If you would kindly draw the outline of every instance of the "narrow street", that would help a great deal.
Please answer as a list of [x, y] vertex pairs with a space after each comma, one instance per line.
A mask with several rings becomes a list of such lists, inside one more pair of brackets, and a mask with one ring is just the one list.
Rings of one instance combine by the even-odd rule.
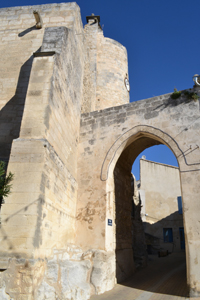
[[[148, 266], [136, 272], [133, 277], [125, 282], [116, 285], [113, 290], [100, 295], [91, 296], [91, 300], [159, 300], [177, 300], [190, 299], [187, 294], [186, 273], [185, 253], [174, 253], [164, 257], [150, 256], [149, 259]], [[200, 298], [192, 298], [196, 300]]]

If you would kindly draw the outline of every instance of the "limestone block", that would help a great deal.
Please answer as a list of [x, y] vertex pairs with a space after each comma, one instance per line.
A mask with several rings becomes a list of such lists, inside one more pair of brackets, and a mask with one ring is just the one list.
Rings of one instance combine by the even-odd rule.
[[32, 294], [21, 294], [19, 300], [32, 300]]
[[46, 278], [51, 285], [52, 285], [58, 281], [58, 275], [59, 267], [57, 263], [56, 265], [56, 261], [49, 261], [47, 267], [46, 274]]
[[50, 20], [50, 22], [55, 23], [59, 23], [64, 21], [64, 18], [60, 17], [51, 17]]
[[[89, 276], [89, 272], [91, 267], [91, 263], [89, 259], [84, 261], [80, 261], [80, 262], [75, 261], [71, 261], [63, 262], [61, 266], [61, 277], [62, 293], [66, 299], [72, 299], [73, 296], [76, 300], [89, 299], [90, 295], [90, 285], [87, 281]], [[69, 293], [70, 292], [72, 297], [68, 298]]]
[[29, 215], [27, 214], [36, 215], [37, 213], [37, 206], [38, 208], [37, 202], [39, 202], [39, 200], [35, 200], [34, 202], [28, 205], [27, 206], [24, 202], [23, 204], [19, 203], [16, 204], [14, 203], [7, 205], [7, 203], [4, 204], [2, 208], [2, 213], [4, 217], [5, 214], [7, 218], [8, 214], [10, 217], [11, 212], [19, 214], [24, 214]]
[[57, 253], [61, 259], [57, 259], [57, 254], [53, 259], [48, 261], [44, 279], [42, 283], [37, 291], [35, 296], [37, 300], [46, 300], [44, 299], [53, 300], [57, 299], [70, 300], [72, 299], [77, 300], [85, 300], [90, 298], [91, 285], [88, 281], [92, 266], [91, 261], [87, 259], [85, 260], [65, 260], [64, 258], [69, 257], [70, 251], [79, 253], [80, 249], [73, 248], [69, 249], [69, 253], [65, 252], [61, 255], [62, 251], [59, 255], [59, 252]]
[[11, 297], [6, 293], [5, 288], [6, 290], [5, 286], [2, 286], [0, 289], [0, 299], [3, 300], [11, 300]]
[[[46, 28], [45, 30], [42, 47], [42, 51], [55, 51], [59, 53], [61, 52], [61, 49], [63, 44], [63, 40], [66, 39], [67, 39], [68, 33], [68, 29], [65, 27], [48, 27], [50, 28]], [[61, 16], [60, 18], [55, 17], [54, 19], [54, 17], [49, 20], [53, 22], [58, 22], [64, 20]]]
[[60, 299], [57, 296], [57, 294], [54, 287], [50, 285], [44, 281], [43, 281], [39, 288], [37, 292], [36, 299], [41, 300], [51, 300]]
[[93, 259], [93, 267], [91, 277], [91, 283], [94, 285], [96, 294], [101, 294], [113, 288], [115, 283], [115, 259], [114, 252], [106, 252], [102, 250], [98, 250], [94, 252]]

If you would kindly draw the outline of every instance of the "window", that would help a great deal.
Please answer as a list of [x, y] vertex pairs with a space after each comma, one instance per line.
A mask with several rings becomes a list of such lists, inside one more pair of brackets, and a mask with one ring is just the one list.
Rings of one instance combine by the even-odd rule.
[[167, 243], [173, 242], [173, 235], [172, 228], [163, 228], [164, 243], [165, 242], [169, 242]]
[[182, 214], [182, 197], [180, 196], [178, 197], [177, 198], [178, 204], [178, 208], [179, 214]]

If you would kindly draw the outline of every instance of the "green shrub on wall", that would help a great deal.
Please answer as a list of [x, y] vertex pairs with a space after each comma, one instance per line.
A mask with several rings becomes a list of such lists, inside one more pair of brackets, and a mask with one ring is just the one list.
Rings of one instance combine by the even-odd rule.
[[184, 94], [188, 99], [192, 100], [193, 99], [195, 101], [197, 101], [199, 97], [196, 93], [187, 91], [185, 91]]
[[6, 177], [6, 166], [5, 162], [1, 161], [0, 162], [0, 209], [4, 202], [4, 198], [8, 196], [11, 192], [11, 186], [12, 188], [11, 181], [13, 180], [14, 176], [14, 174], [10, 172], [9, 173]]
[[182, 93], [186, 96], [188, 100], [192, 100], [197, 101], [199, 97], [197, 93], [193, 92], [186, 91], [182, 92], [184, 91], [179, 91], [175, 88], [174, 87], [174, 91], [171, 95], [171, 98], [174, 99], [178, 99], [181, 95]]
[[181, 95], [181, 91], [179, 91], [175, 88], [174, 87], [174, 92], [175, 93], [171, 94], [171, 98], [174, 99], [178, 99]]

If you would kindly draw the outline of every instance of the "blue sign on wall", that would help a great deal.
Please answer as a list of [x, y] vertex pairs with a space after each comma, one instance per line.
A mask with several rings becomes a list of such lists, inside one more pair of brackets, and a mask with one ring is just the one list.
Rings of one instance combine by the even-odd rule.
[[108, 225], [111, 226], [112, 226], [112, 219], [108, 219]]

